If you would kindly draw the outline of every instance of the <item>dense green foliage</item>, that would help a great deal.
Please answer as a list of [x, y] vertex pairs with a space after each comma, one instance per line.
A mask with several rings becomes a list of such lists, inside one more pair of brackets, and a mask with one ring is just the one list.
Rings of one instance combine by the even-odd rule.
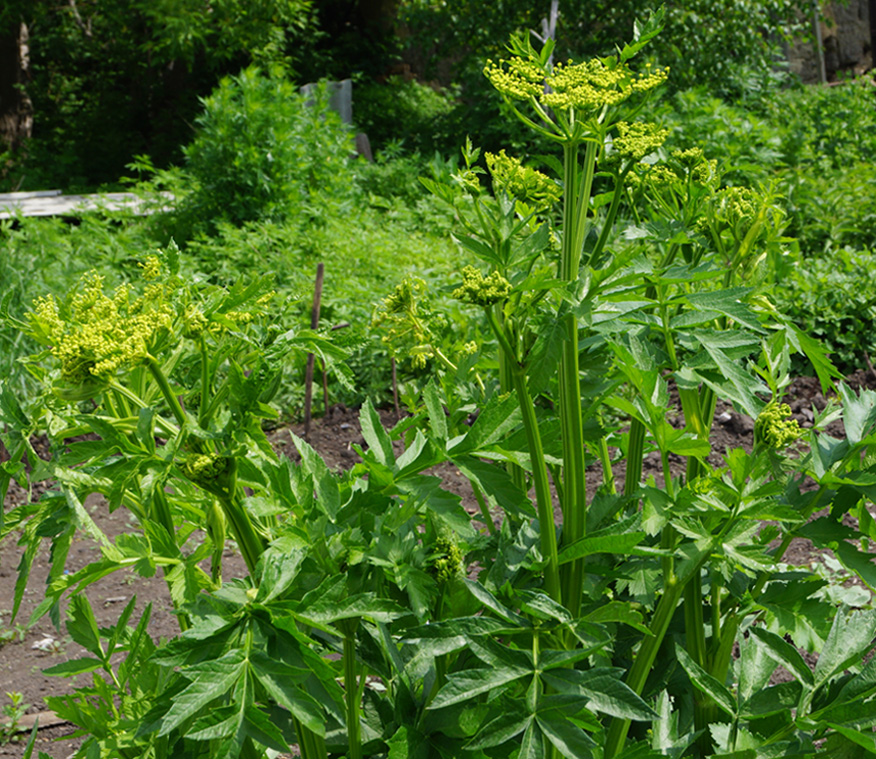
[[225, 219], [235, 224], [258, 219], [283, 220], [329, 201], [342, 201], [352, 196], [353, 175], [348, 166], [353, 149], [351, 136], [336, 114], [327, 108], [324, 88], [315, 92], [309, 107], [307, 97], [297, 92], [281, 69], [264, 74], [257, 69], [249, 68], [232, 78], [223, 80], [211, 96], [204, 100], [202, 113], [196, 120], [196, 137], [185, 149], [187, 175], [196, 185], [186, 196], [186, 210], [195, 217], [218, 220]]
[[[50, 698], [48, 706], [86, 733], [79, 757], [261, 759], [297, 746], [303, 759], [616, 759], [858, 756], [873, 749], [876, 613], [869, 592], [840, 585], [847, 577], [874, 592], [872, 490], [876, 449], [876, 392], [845, 387], [828, 353], [846, 370], [874, 347], [872, 168], [876, 133], [851, 129], [875, 120], [865, 87], [764, 93], [758, 83], [735, 103], [687, 90], [657, 104], [668, 73], [641, 58], [667, 54], [656, 13], [613, 56], [557, 65], [526, 34], [512, 37], [509, 58], [488, 62], [485, 73], [513, 127], [496, 123], [464, 143], [460, 161], [402, 151], [395, 137], [424, 152], [452, 133], [454, 110], [439, 93], [399, 78], [390, 84], [406, 97], [368, 116], [390, 145], [373, 166], [351, 157], [349, 134], [318, 95], [306, 104], [282, 69], [247, 67], [205, 97], [181, 167], [157, 170], [142, 156], [140, 193], [163, 210], [150, 217], [85, 215], [79, 225], [20, 218], [3, 225], [0, 415], [0, 496], [13, 479], [42, 495], [0, 515], [0, 538], [16, 532], [23, 546], [13, 618], [44, 543], [52, 550], [45, 596], [31, 620], [50, 615], [88, 655], [47, 669], [52, 676], [81, 678], [70, 695]], [[360, 464], [334, 473], [305, 441], [292, 437], [300, 464], [277, 455], [265, 431], [298, 408], [307, 353], [333, 374], [332, 397], [361, 403]], [[82, 590], [119, 569], [151, 576], [161, 569], [180, 634], [156, 643], [149, 634], [150, 610], [130, 601], [115, 624], [101, 630]], [[795, 366], [812, 368], [832, 401], [802, 428], [783, 401]], [[754, 420], [751, 446], [713, 451], [710, 437], [720, 399]], [[400, 364], [408, 416], [386, 430], [376, 406], [388, 400], [390, 354]], [[103, 533], [83, 504], [94, 494], [129, 514], [131, 529], [114, 538]], [[783, 563], [796, 538], [833, 553], [838, 582], [826, 570]], [[306, 330], [313, 271], [320, 260], [328, 265], [321, 324]], [[84, 533], [100, 544], [99, 556], [71, 575], [64, 568], [75, 536]], [[479, 513], [471, 514], [435, 473], [443, 465], [467, 481]], [[763, 21], [729, 2], [723, 35]], [[228, 546], [241, 553], [247, 576], [229, 578], [223, 564]], [[472, 139], [502, 140], [509, 150], [482, 152]], [[49, 438], [50, 459], [36, 455], [34, 436]]]
[[[375, 130], [376, 145], [383, 148], [389, 140], [408, 139], [410, 149], [453, 151], [466, 134], [484, 132], [478, 142], [491, 150], [532, 140], [515, 123], [500, 117], [501, 101], [479, 75], [485, 58], [500, 56], [510, 33], [526, 29], [538, 30], [551, 9], [549, 0], [528, 3], [462, 2], [334, 0], [313, 4], [305, 0], [212, 0], [206, 5], [190, 0], [78, 0], [67, 5], [40, 0], [14, 0], [0, 11], [0, 33], [28, 23], [31, 57], [27, 88], [35, 113], [33, 139], [4, 171], [3, 185], [20, 189], [79, 188], [115, 184], [134, 155], [148, 154], [161, 169], [181, 162], [180, 146], [189, 142], [198, 97], [206, 97], [223, 76], [231, 76], [252, 63], [266, 70], [279, 63], [295, 73], [298, 84], [327, 78], [355, 78], [362, 128]], [[668, 3], [665, 32], [648, 53], [659, 63], [672, 67], [674, 89], [700, 84], [726, 97], [771, 87], [774, 60], [786, 35], [801, 32], [798, 21], [802, 0], [721, 1]], [[558, 58], [604, 55], [632, 31], [632, 20], [642, 9], [634, 2], [574, 2], [562, 0], [556, 32]], [[425, 86], [393, 77], [403, 61], [416, 79], [441, 82], [442, 95], [426, 91]], [[423, 126], [431, 118], [431, 134]]]

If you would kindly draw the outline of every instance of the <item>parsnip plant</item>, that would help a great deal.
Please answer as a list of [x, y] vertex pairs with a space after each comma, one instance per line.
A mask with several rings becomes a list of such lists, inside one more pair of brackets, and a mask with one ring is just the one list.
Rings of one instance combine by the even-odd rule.
[[[794, 537], [810, 539], [873, 590], [876, 580], [869, 550], [876, 531], [868, 506], [875, 477], [876, 393], [838, 388], [838, 396], [804, 432], [782, 402], [793, 352], [807, 354], [827, 387], [836, 373], [816, 342], [787, 323], [772, 305], [765, 271], [782, 250], [782, 215], [768, 190], [724, 187], [717, 166], [693, 148], [665, 155], [663, 130], [636, 119], [667, 71], [633, 72], [631, 61], [661, 26], [657, 15], [617, 55], [580, 64], [550, 64], [550, 45], [537, 52], [523, 37], [513, 41], [509, 61], [487, 64], [486, 73], [520, 119], [558, 146], [541, 171], [502, 152], [486, 156], [492, 191], [481, 185], [477, 151], [468, 145], [454, 183], [430, 182], [431, 189], [455, 209], [460, 247], [475, 257], [446, 289], [483, 318], [470, 333], [449, 337], [426, 319], [416, 282], [407, 282], [382, 303], [379, 320], [416, 360], [437, 362], [441, 381], [426, 384], [414, 413], [388, 432], [371, 404], [363, 406], [361, 462], [347, 473], [333, 473], [306, 442], [294, 438], [300, 465], [275, 456], [261, 430], [277, 375], [288, 355], [310, 350], [337, 360], [330, 343], [311, 333], [278, 335], [269, 325], [265, 283], [213, 289], [180, 279], [173, 252], [144, 261], [145, 287], [107, 292], [94, 276], [65, 298], [40, 299], [21, 327], [48, 347], [27, 364], [46, 392], [30, 406], [1, 393], [6, 445], [12, 455], [1, 476], [23, 478], [22, 457], [31, 458], [34, 478], [56, 483], [40, 500], [7, 513], [3, 533], [20, 527], [25, 547], [17, 598], [42, 539], [54, 545], [47, 597], [38, 611], [60, 619], [61, 598], [122, 567], [148, 575], [162, 567], [180, 622], [180, 636], [153, 648], [129, 605], [114, 628], [99, 631], [83, 598], [72, 601], [67, 628], [90, 656], [52, 669], [52, 674], [93, 674], [94, 683], [52, 706], [89, 733], [81, 757], [263, 757], [297, 744], [303, 757], [490, 759], [657, 757], [758, 757], [855, 756], [876, 750], [875, 610], [837, 606], [821, 573], [780, 563]], [[756, 419], [752, 450], [712, 451], [710, 434], [718, 398]], [[130, 511], [142, 529], [109, 541], [81, 504], [93, 492]], [[99, 542], [103, 558], [70, 576], [63, 573], [66, 550], [79, 529]], [[444, 463], [467, 477], [480, 504], [479, 525], [433, 472]], [[246, 578], [224, 578], [221, 559], [226, 536], [233, 537], [247, 564]], [[43, 428], [53, 443], [51, 462], [40, 462], [29, 446], [30, 435]], [[643, 477], [642, 461], [655, 453], [663, 476]], [[846, 438], [831, 437], [824, 428], [841, 418]], [[674, 424], [670, 398], [677, 393], [681, 415]], [[798, 648], [819, 653], [811, 668]], [[793, 678], [773, 681], [781, 665]]]

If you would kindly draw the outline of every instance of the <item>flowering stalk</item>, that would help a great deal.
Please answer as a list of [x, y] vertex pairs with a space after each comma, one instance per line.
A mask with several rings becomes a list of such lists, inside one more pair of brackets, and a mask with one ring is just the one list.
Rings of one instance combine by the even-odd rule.
[[[546, 563], [544, 574], [544, 584], [546, 593], [556, 601], [561, 602], [559, 561], [552, 501], [544, 452], [533, 401], [527, 385], [525, 367], [518, 365], [512, 375], [513, 386], [521, 410], [530, 458], [540, 527], [540, 536], [543, 558]], [[497, 338], [509, 355], [513, 355], [514, 351], [491, 308], [487, 308], [486, 312], [492, 329]]]

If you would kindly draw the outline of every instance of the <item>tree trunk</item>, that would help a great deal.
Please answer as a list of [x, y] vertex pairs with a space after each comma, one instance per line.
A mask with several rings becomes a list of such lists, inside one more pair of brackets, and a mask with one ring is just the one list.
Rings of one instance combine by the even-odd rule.
[[25, 90], [29, 71], [28, 28], [22, 22], [18, 27], [0, 34], [0, 151], [18, 149], [26, 139], [31, 136], [33, 121], [33, 106]]

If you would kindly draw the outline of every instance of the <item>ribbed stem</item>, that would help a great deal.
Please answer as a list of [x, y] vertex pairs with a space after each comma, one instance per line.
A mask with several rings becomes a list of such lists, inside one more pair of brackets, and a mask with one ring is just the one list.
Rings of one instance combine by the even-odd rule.
[[186, 416], [177, 396], [173, 392], [168, 381], [156, 359], [148, 355], [146, 359], [146, 364], [179, 425], [182, 426], [186, 423]]
[[358, 700], [359, 692], [356, 659], [355, 638], [355, 626], [347, 626], [343, 643], [344, 679], [348, 744], [348, 759], [362, 759], [361, 734], [361, 728], [359, 716], [359, 705]]
[[[559, 370], [559, 413], [561, 422], [563, 451], [563, 543], [570, 544], [584, 537], [586, 533], [586, 466], [583, 436], [583, 422], [581, 406], [578, 325], [576, 316], [570, 311], [564, 318], [565, 339]], [[598, 145], [591, 141], [586, 148], [580, 187], [578, 180], [578, 144], [564, 143], [564, 192], [562, 257], [559, 268], [559, 278], [572, 284], [578, 280], [581, 255], [585, 236]], [[580, 610], [584, 572], [584, 558], [565, 564], [562, 571], [563, 602], [575, 618]]]
[[[627, 684], [637, 695], [641, 694], [675, 611], [683, 589], [677, 578], [673, 576], [666, 584], [663, 594], [655, 612], [650, 629], [652, 634], [643, 640], [636, 658], [627, 678]], [[603, 754], [604, 759], [612, 759], [619, 753], [623, 746], [630, 727], [631, 720], [614, 717], [610, 722]]]
[[[546, 592], [554, 601], [561, 602], [558, 553], [552, 501], [544, 452], [533, 401], [528, 389], [524, 366], [515, 365], [511, 374], [514, 390], [522, 416], [532, 470], [532, 479], [536, 497], [537, 510], [540, 526], [540, 537], [543, 556], [546, 562], [544, 583]], [[513, 349], [493, 310], [488, 308], [486, 314], [490, 325], [501, 347], [510, 355], [514, 355]]]

